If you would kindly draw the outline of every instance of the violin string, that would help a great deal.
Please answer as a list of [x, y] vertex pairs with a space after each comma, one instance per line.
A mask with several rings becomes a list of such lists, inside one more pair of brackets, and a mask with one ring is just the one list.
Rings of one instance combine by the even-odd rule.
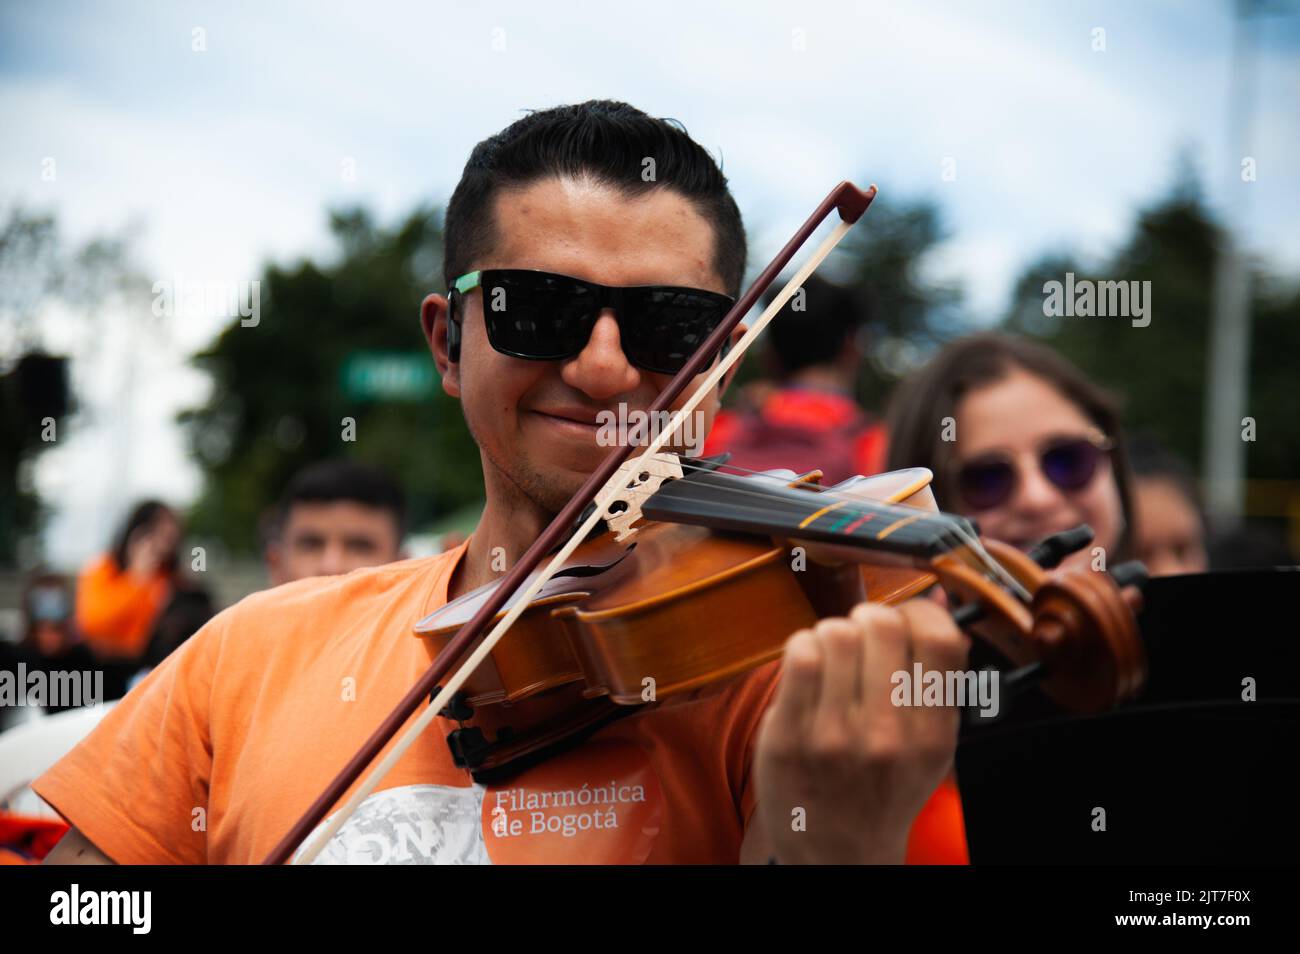
[[[988, 553], [979, 538], [955, 521], [948, 521], [947, 526], [973, 554], [986, 571], [986, 575], [998, 581], [1022, 601], [1029, 603], [1031, 596], [1022, 584]], [[864, 516], [875, 515], [884, 510], [907, 505], [884, 501], [872, 509], [863, 509], [872, 502], [814, 484], [806, 484], [804, 492], [811, 492], [845, 504], [836, 510], [842, 515]], [[691, 459], [672, 454], [656, 454], [653, 459], [674, 462], [686, 469], [701, 472], [735, 472], [734, 475], [763, 478], [782, 486], [788, 486], [784, 479], [769, 472], [757, 471], [725, 463], [714, 466], [694, 463]], [[770, 504], [772, 497], [760, 491], [750, 491], [739, 488], [727, 488], [727, 492], [738, 496], [761, 497]], [[626, 496], [647, 499], [658, 491], [648, 491], [637, 488], [626, 488]], [[915, 531], [903, 526], [899, 531], [900, 540], [920, 541]], [[770, 507], [744, 508], [753, 512], [771, 513]], [[935, 517], [925, 513], [920, 522], [933, 525]]]
[[1021, 600], [1027, 604], [1032, 601], [1032, 596], [1024, 586], [1004, 567], [988, 553], [979, 537], [972, 533], [960, 524], [954, 522], [952, 526], [958, 536], [963, 539], [967, 546], [990, 571]]
[[[732, 500], [728, 505], [737, 516], [752, 514], [758, 517], [770, 517], [774, 514], [771, 506], [748, 505]], [[897, 542], [906, 546], [915, 546], [925, 543], [927, 538], [919, 535], [910, 527], [902, 527], [893, 535]], [[872, 516], [870, 512], [845, 507], [837, 509], [837, 513], [847, 516]], [[844, 537], [843, 542], [848, 545], [866, 538], [851, 534]], [[792, 529], [787, 534], [793, 539], [800, 539], [798, 531]], [[736, 491], [736, 495], [757, 496], [743, 491]], [[835, 541], [820, 541], [828, 544]], [[773, 532], [777, 533], [777, 528], [773, 528]]]
[[[933, 527], [939, 514], [933, 514], [905, 505], [884, 501], [876, 503], [868, 499], [823, 490], [822, 495], [843, 504], [835, 510], [841, 516], [870, 517], [896, 510], [913, 511], [922, 518], [909, 526], [900, 527], [896, 535], [901, 542], [919, 543], [929, 538], [923, 531], [929, 527]], [[724, 490], [730, 496], [760, 499], [767, 505], [743, 508], [750, 512], [772, 514], [772, 496], [762, 491], [728, 487]], [[642, 501], [659, 492], [629, 486], [624, 492], [627, 497]], [[782, 488], [789, 486], [783, 479], [764, 472], [746, 471], [746, 473], [764, 478]], [[679, 461], [683, 468], [710, 473], [714, 468], [685, 461]], [[782, 498], [782, 502], [793, 503], [789, 498]]]
[[[946, 523], [941, 512], [930, 512], [893, 501], [877, 501], [809, 483], [798, 484], [801, 493], [813, 493], [824, 498], [844, 504], [835, 511], [841, 515], [868, 516], [884, 512], [899, 511], [906, 514], [909, 510], [920, 515], [919, 523], [929, 526], [939, 523]], [[752, 470], [724, 464], [736, 472], [736, 476], [756, 477], [764, 479], [782, 488], [787, 488], [791, 485], [782, 477], [775, 476], [770, 472]], [[761, 491], [751, 491], [740, 488], [727, 488], [727, 493], [772, 499]], [[715, 468], [686, 461], [680, 461], [683, 468], [703, 472], [714, 472]], [[900, 534], [904, 534], [908, 527], [900, 528]]]
[[[1032, 597], [1022, 584], [988, 553], [981, 540], [957, 521], [948, 521], [949, 528], [971, 551], [991, 576], [999, 581], [1024, 602], [1030, 602]], [[814, 484], [806, 484], [808, 490], [838, 500], [845, 499], [853, 502], [862, 498], [852, 498], [847, 492], [836, 493], [833, 489]], [[744, 475], [770, 477], [769, 473], [751, 470], [724, 463], [718, 465], [718, 469], [725, 467]], [[712, 468], [682, 460], [682, 467], [703, 471]], [[908, 506], [901, 504], [884, 502], [883, 506]]]
[[[897, 509], [916, 510], [921, 516], [921, 521], [932, 523], [937, 515], [888, 501], [874, 502], [868, 499], [844, 495], [828, 494], [832, 499], [845, 502], [846, 506], [836, 510], [839, 515], [870, 516]], [[760, 498], [770, 506], [745, 508], [757, 512], [772, 513], [772, 495], [763, 491], [732, 487], [723, 489], [729, 495], [750, 498]], [[625, 488], [627, 496], [646, 499], [660, 492], [633, 487]], [[751, 471], [746, 472], [768, 479], [775, 485], [773, 489], [783, 489], [789, 486], [783, 479], [763, 472]], [[684, 468], [705, 472], [713, 472], [714, 468], [683, 463]], [[782, 502], [795, 503], [789, 498], [780, 498]], [[901, 535], [908, 528], [900, 528]]]
[[[747, 513], [770, 516], [774, 513], [772, 508], [729, 501], [728, 506], [738, 515]], [[923, 543], [926, 538], [915, 535], [910, 527], [902, 527], [893, 535], [900, 543]], [[860, 511], [847, 507], [837, 509], [836, 514], [843, 516], [871, 516], [875, 514], [870, 511]], [[846, 543], [864, 538], [849, 534], [843, 539]], [[800, 534], [792, 530], [789, 535], [797, 539]], [[753, 495], [743, 491], [736, 491], [737, 494]], [[669, 495], [667, 499], [671, 499], [671, 491], [667, 491]]]
[[[979, 538], [956, 522], [949, 522], [948, 527], [970, 551], [985, 569], [986, 575], [998, 581], [1018, 598], [1027, 604], [1032, 597], [1022, 584], [988, 553]], [[674, 461], [685, 469], [704, 472], [733, 472], [737, 475], [763, 478], [779, 484], [784, 480], [768, 472], [758, 471], [724, 463], [714, 466], [706, 466], [674, 454], [658, 454], [653, 457], [661, 461]], [[868, 501], [813, 484], [807, 484], [805, 492], [817, 493], [848, 505], [836, 509], [843, 515], [866, 516], [887, 508], [905, 505], [886, 502], [871, 511], [862, 508]], [[762, 497], [770, 503], [771, 497], [759, 491], [748, 491], [738, 488], [728, 488], [729, 493], [754, 497]], [[627, 487], [627, 496], [648, 498], [653, 492]], [[918, 542], [915, 533], [900, 527], [900, 539]], [[755, 512], [770, 512], [770, 507], [745, 508]], [[926, 523], [933, 523], [933, 517], [924, 517]]]

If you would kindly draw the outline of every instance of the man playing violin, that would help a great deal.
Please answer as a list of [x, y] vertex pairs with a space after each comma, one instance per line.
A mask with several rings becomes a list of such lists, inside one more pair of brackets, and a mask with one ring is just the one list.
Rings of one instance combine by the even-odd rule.
[[[430, 294], [421, 305], [421, 324], [446, 392], [459, 400], [480, 452], [487, 500], [481, 522], [464, 546], [440, 556], [292, 583], [247, 598], [212, 621], [103, 720], [99, 729], [33, 786], [74, 826], [47, 861], [81, 863], [235, 863], [260, 861], [426, 667], [433, 652], [411, 627], [445, 602], [500, 578], [502, 565], [518, 558], [609, 451], [596, 440], [601, 411], [644, 410], [728, 309], [740, 287], [747, 253], [741, 217], [719, 167], [682, 129], [620, 103], [596, 101], [532, 113], [476, 147], [448, 207], [445, 232], [447, 295]], [[964, 668], [967, 640], [938, 604], [918, 599], [893, 608], [869, 604], [791, 635], [781, 659], [705, 691], [647, 706], [600, 729], [586, 741], [503, 782], [482, 785], [455, 764], [443, 739], [455, 723], [440, 719], [324, 848], [318, 861], [374, 863], [489, 862], [903, 862], [913, 822], [951, 768], [959, 717], [951, 707], [897, 707], [890, 702], [891, 674], [920, 663], [926, 671]], [[706, 430], [717, 411], [726, 379], [700, 410]]]

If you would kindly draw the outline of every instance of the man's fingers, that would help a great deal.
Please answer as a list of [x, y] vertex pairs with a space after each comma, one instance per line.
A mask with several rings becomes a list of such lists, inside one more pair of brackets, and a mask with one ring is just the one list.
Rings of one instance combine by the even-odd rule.
[[824, 712], [844, 713], [857, 712], [862, 700], [862, 679], [864, 639], [859, 626], [849, 619], [831, 618], [818, 622], [813, 634], [819, 639], [822, 655], [822, 682], [818, 706]]
[[820, 696], [823, 664], [821, 643], [812, 630], [806, 629], [794, 633], [786, 643], [777, 690], [765, 716], [761, 738], [774, 752], [787, 756], [802, 748], [806, 743]]
[[878, 604], [863, 603], [853, 609], [851, 619], [863, 629], [866, 638], [863, 659], [864, 704], [861, 722], [870, 750], [882, 755], [896, 754], [904, 743], [901, 713], [892, 701], [893, 675], [897, 672], [911, 672], [912, 652], [906, 619], [896, 609]]
[[855, 607], [847, 619], [827, 619], [792, 636], [786, 646], [780, 683], [764, 722], [765, 742], [777, 753], [789, 756], [802, 749], [836, 751], [858, 737], [875, 759], [894, 760], [913, 743], [938, 749], [950, 743], [958, 715], [950, 700], [911, 714], [912, 692], [903, 706], [894, 705], [895, 673], [906, 673], [908, 687], [915, 678], [914, 663], [919, 663], [923, 674], [937, 672], [943, 688], [951, 684], [947, 674], [964, 670], [969, 643], [943, 608], [927, 600], [912, 600], [897, 608], [867, 603]]
[[921, 662], [925, 670], [952, 671], [965, 670], [969, 649], [969, 639], [957, 626], [948, 611], [930, 600], [909, 600], [898, 608], [906, 622], [911, 638], [911, 650], [915, 660]]
[[[935, 672], [940, 674], [944, 691], [943, 706], [922, 706], [913, 725], [912, 744], [937, 752], [947, 752], [953, 745], [960, 720], [957, 699], [948, 697], [948, 688], [959, 683], [971, 688], [972, 682], [965, 677], [970, 639], [960, 631], [948, 612], [931, 601], [913, 600], [900, 606], [901, 615], [907, 620], [914, 657], [924, 673]], [[949, 680], [949, 673], [959, 673], [959, 677]], [[976, 702], [968, 694], [968, 702]]]

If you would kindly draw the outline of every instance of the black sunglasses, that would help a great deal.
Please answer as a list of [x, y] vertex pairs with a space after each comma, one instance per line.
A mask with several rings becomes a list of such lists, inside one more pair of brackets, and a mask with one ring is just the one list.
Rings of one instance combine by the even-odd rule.
[[[1113, 442], [1099, 432], [1084, 437], [1055, 439], [1038, 451], [1039, 467], [1046, 478], [1059, 489], [1066, 492], [1076, 492], [1088, 486], [1096, 475], [1101, 458], [1115, 448]], [[956, 488], [964, 500], [973, 510], [986, 510], [1005, 504], [1014, 494], [1019, 481], [1018, 472], [1011, 456], [1002, 452], [980, 456], [964, 463], [956, 470]]]
[[455, 280], [449, 294], [449, 349], [452, 360], [459, 360], [461, 298], [477, 287], [483, 289], [483, 311], [489, 344], [498, 352], [516, 358], [552, 361], [573, 358], [585, 348], [603, 308], [614, 309], [624, 353], [633, 365], [655, 373], [676, 374], [732, 307], [735, 299], [715, 292], [675, 286], [643, 286], [611, 287], [559, 274], [523, 269], [487, 269], [468, 273]]

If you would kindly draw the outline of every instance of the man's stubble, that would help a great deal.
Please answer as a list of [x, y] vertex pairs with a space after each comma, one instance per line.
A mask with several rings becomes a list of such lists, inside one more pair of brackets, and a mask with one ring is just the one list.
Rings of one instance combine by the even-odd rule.
[[480, 438], [481, 432], [468, 409], [462, 404], [463, 414], [467, 427], [481, 454], [485, 484], [495, 485], [507, 498], [500, 501], [506, 512], [529, 509], [552, 515], [560, 511], [581, 485], [579, 478], [566, 480], [558, 474], [548, 474], [520, 450], [512, 454], [508, 448], [497, 448]]

